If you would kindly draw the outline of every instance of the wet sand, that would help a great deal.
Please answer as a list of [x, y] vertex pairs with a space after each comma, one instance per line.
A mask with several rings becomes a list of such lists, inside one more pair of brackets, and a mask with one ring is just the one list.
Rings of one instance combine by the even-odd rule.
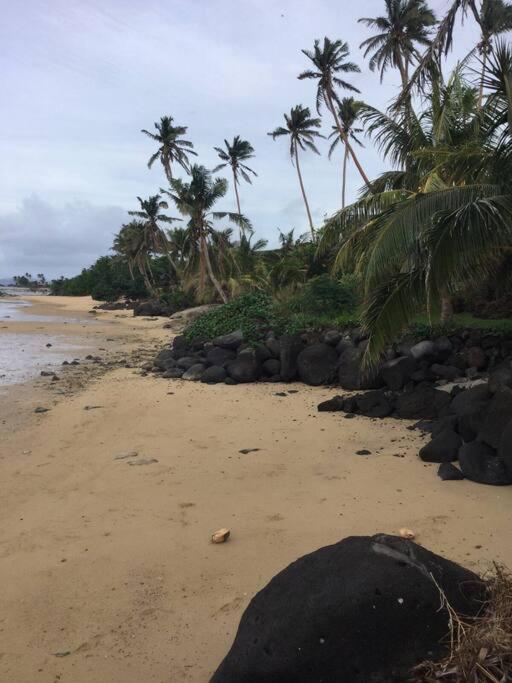
[[[11, 391], [25, 392], [25, 401], [9, 413], [1, 402], [0, 480], [2, 507], [0, 535], [0, 681], [77, 682], [206, 681], [232, 642], [240, 616], [251, 596], [278, 571], [300, 555], [353, 534], [395, 533], [404, 525], [414, 530], [420, 543], [474, 569], [484, 569], [492, 559], [512, 565], [512, 488], [487, 487], [467, 482], [442, 482], [436, 475], [436, 466], [423, 464], [416, 456], [423, 439], [403, 422], [344, 418], [339, 414], [317, 413], [315, 405], [335, 392], [296, 385], [209, 386], [137, 375], [135, 369], [111, 366], [59, 396], [42, 379]], [[160, 321], [133, 320], [106, 313], [97, 325], [75, 330], [98, 347], [109, 337], [113, 355], [131, 353], [140, 345], [151, 347], [167, 337]], [[86, 313], [90, 300], [43, 301], [36, 305]], [[211, 532], [225, 525], [231, 529], [231, 539], [221, 546], [209, 543]], [[52, 410], [39, 416], [31, 411], [44, 399]], [[354, 454], [360, 448], [372, 451], [368, 457]], [[114, 459], [133, 450], [137, 457]], [[238, 451], [248, 448], [260, 449], [244, 455]]]

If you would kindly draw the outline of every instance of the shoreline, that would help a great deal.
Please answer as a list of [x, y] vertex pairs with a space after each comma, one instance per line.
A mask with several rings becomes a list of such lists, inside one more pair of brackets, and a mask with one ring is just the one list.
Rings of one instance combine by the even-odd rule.
[[[79, 683], [91, 680], [136, 683], [141, 680], [206, 682], [231, 645], [242, 612], [251, 598], [274, 574], [301, 555], [347, 536], [397, 532], [403, 526], [415, 531], [419, 543], [478, 572], [495, 560], [512, 566], [512, 548], [506, 542], [512, 521], [512, 491], [468, 482], [442, 482], [435, 474], [436, 466], [422, 463], [416, 455], [424, 439], [406, 428], [408, 422], [357, 417], [347, 421], [337, 413], [317, 413], [316, 404], [333, 396], [334, 390], [294, 384], [207, 385], [140, 375], [134, 358], [133, 367], [105, 366], [64, 395], [54, 395], [47, 377], [16, 386], [25, 395], [2, 416], [3, 431], [0, 476], [3, 511], [0, 538], [0, 601], [4, 607], [0, 620], [4, 654], [0, 658], [0, 678], [13, 681], [35, 680], [54, 683], [56, 676]], [[98, 325], [72, 330], [100, 346], [99, 339], [115, 338], [106, 354], [152, 354], [170, 336], [159, 321], [148, 321], [106, 312], [98, 315]], [[78, 311], [86, 317], [90, 300], [50, 301], [36, 301], [41, 310]], [[211, 545], [210, 534], [221, 527], [232, 529], [228, 544]], [[47, 414], [33, 414], [34, 403], [55, 400]], [[136, 450], [137, 457], [114, 459]], [[355, 455], [360, 448], [372, 452], [367, 456]], [[245, 455], [242, 449], [259, 449]]]

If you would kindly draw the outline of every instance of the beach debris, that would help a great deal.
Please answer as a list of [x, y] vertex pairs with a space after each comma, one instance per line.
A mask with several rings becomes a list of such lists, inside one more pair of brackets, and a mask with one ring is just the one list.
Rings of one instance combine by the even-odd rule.
[[221, 528], [212, 534], [211, 539], [212, 543], [217, 544], [224, 543], [229, 539], [230, 535], [230, 530], [226, 528]]
[[45, 377], [50, 377], [54, 376], [54, 372], [52, 371], [46, 371], [44, 370], [40, 372], [40, 376]]
[[243, 454], [247, 454], [261, 450], [262, 449], [256, 448], [246, 448], [239, 450], [239, 453]]
[[54, 656], [59, 657], [65, 657], [70, 655], [71, 653], [70, 649], [65, 651], [60, 651], [53, 653]]
[[406, 539], [410, 540], [414, 539], [416, 535], [413, 531], [409, 529], [404, 527], [404, 528], [399, 529], [399, 536]]
[[120, 453], [114, 456], [113, 460], [122, 460], [137, 457], [138, 455], [138, 451], [131, 451], [124, 453]]
[[286, 397], [289, 395], [285, 392], [275, 392], [274, 395], [280, 397]]
[[85, 407], [84, 405], [84, 410], [92, 410], [97, 409], [105, 407], [101, 405], [86, 405]]
[[130, 465], [138, 465], [136, 466], [143, 465], [147, 465], [155, 463], [159, 462], [158, 461], [158, 460], [154, 458], [142, 458], [132, 461], [128, 461], [129, 466]]
[[372, 452], [367, 449], [363, 449], [356, 451], [356, 455], [370, 455], [371, 453]]
[[34, 413], [44, 413], [49, 411], [50, 409], [51, 408], [42, 407], [40, 406], [35, 408]]

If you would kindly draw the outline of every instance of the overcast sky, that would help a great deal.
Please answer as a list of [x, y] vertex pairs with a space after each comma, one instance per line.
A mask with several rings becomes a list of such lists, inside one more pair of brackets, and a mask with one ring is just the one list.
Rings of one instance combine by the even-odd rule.
[[[349, 43], [352, 55], [363, 71], [351, 78], [367, 102], [384, 108], [398, 88], [398, 75], [390, 73], [380, 85], [378, 75], [369, 72], [358, 45], [370, 34], [356, 19], [381, 14], [384, 0], [128, 0], [19, 0], [3, 3], [0, 29], [1, 133], [0, 200], [0, 278], [28, 271], [53, 277], [74, 274], [110, 249], [113, 235], [128, 218], [126, 211], [136, 207], [136, 196], [150, 196], [166, 183], [159, 164], [148, 170], [146, 163], [154, 148], [151, 140], [140, 133], [141, 128], [151, 129], [161, 115], [171, 114], [178, 125], [187, 125], [200, 162], [211, 169], [217, 161], [213, 147], [238, 134], [252, 142], [257, 154], [251, 165], [258, 174], [252, 186], [241, 185], [242, 210], [252, 221], [257, 234], [275, 243], [278, 229], [306, 232], [307, 223], [295, 171], [290, 162], [286, 140], [269, 138], [266, 133], [282, 123], [283, 113], [299, 102], [314, 109], [314, 83], [295, 78], [308, 64], [300, 49], [311, 47], [315, 38], [341, 38]], [[302, 158], [304, 180], [316, 224], [340, 206], [341, 150], [329, 162], [326, 142], [321, 141], [322, 158], [309, 153]], [[458, 31], [456, 56], [464, 54], [476, 43], [477, 31], [470, 21]], [[382, 169], [382, 163], [368, 142], [360, 158], [370, 178]], [[355, 198], [361, 182], [352, 167], [348, 181], [349, 198]], [[232, 186], [218, 209], [235, 210]], [[439, 17], [450, 3], [445, 0], [429, 0]], [[330, 132], [331, 121], [325, 115], [324, 132]]]

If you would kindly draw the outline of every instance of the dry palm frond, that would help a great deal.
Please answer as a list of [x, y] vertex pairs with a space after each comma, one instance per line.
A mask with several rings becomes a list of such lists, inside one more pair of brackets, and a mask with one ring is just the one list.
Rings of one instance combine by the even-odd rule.
[[450, 616], [450, 651], [448, 656], [440, 662], [425, 662], [416, 667], [411, 674], [411, 682], [418, 683], [508, 683], [512, 680], [512, 573], [502, 566], [494, 565], [494, 569], [485, 578], [487, 589], [487, 602], [481, 615], [473, 619], [461, 618], [447, 605], [445, 596], [441, 593], [444, 606], [448, 608]]

